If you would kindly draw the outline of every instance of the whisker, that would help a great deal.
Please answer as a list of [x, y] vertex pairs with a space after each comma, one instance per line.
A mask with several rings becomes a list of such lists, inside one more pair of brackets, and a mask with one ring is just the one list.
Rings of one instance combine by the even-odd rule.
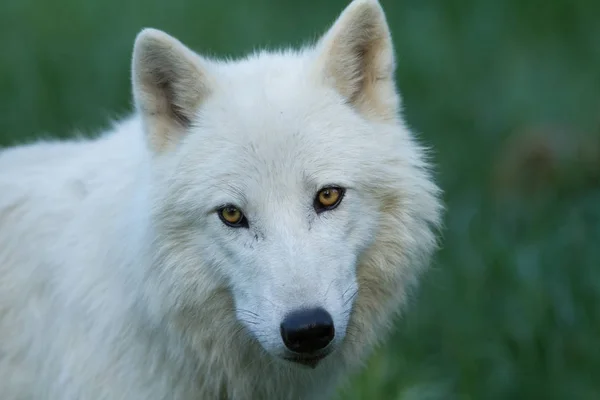
[[329, 291], [331, 288], [334, 282], [334, 280], [332, 280], [329, 285], [328, 288], [325, 293], [325, 298], [326, 300], [329, 292]]
[[357, 295], [358, 295], [359, 291], [359, 289], [356, 289], [354, 293], [346, 300], [344, 301], [343, 306], [345, 307], [349, 303], [354, 300]]

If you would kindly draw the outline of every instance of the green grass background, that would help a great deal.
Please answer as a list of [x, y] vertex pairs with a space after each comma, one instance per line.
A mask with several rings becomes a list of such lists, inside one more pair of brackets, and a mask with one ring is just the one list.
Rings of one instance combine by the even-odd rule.
[[[447, 210], [442, 250], [388, 345], [380, 349], [363, 372], [339, 396], [343, 399], [600, 399], [600, 248], [600, 180], [600, 2], [595, 0], [382, 0], [394, 37], [398, 61], [398, 83], [403, 95], [407, 121], [435, 151], [439, 181], [444, 190]], [[166, 30], [200, 52], [217, 56], [238, 56], [260, 47], [296, 45], [320, 35], [344, 7], [346, 0], [160, 0], [0, 0], [0, 145], [11, 145], [42, 135], [65, 137], [77, 131], [93, 133], [106, 126], [108, 121], [130, 110], [129, 60], [135, 34], [145, 25]]]

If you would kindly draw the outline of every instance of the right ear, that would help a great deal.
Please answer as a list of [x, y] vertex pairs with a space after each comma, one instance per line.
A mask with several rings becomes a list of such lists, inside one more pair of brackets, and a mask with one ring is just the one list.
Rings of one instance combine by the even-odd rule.
[[144, 29], [138, 35], [135, 41], [132, 64], [132, 76], [133, 94], [136, 107], [141, 114], [151, 148], [156, 152], [161, 152], [179, 141], [191, 124], [200, 105], [210, 92], [208, 78], [204, 69], [202, 59], [179, 41], [166, 33], [155, 29]]

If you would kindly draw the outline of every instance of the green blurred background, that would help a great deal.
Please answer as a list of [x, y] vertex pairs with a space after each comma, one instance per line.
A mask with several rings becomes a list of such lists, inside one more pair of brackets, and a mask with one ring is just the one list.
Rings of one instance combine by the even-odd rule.
[[[600, 195], [600, 0], [382, 0], [394, 36], [398, 61], [398, 82], [404, 98], [406, 119], [426, 143], [434, 146], [439, 181], [445, 192], [447, 211], [442, 250], [388, 345], [380, 349], [366, 368], [339, 397], [348, 399], [600, 399], [600, 248]], [[144, 26], [164, 29], [201, 53], [217, 56], [240, 56], [259, 47], [298, 45], [321, 34], [347, 4], [345, 0], [229, 0], [220, 2], [204, 0], [1, 0], [0, 5], [0, 145], [7, 145], [42, 136], [67, 136], [77, 132], [94, 133], [130, 110], [129, 62], [134, 36]]]

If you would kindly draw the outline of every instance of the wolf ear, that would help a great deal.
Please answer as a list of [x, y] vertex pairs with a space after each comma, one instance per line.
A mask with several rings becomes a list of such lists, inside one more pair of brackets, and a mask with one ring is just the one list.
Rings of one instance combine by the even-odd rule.
[[159, 152], [167, 148], [180, 139], [190, 125], [195, 113], [202, 102], [210, 92], [208, 79], [203, 67], [201, 58], [176, 39], [161, 31], [153, 29], [144, 29], [138, 35], [135, 41], [132, 64], [132, 82], [134, 99], [137, 109], [141, 113], [146, 131], [149, 137], [149, 144], [154, 151]]
[[396, 118], [400, 105], [400, 100], [396, 90], [394, 77], [395, 67], [394, 51], [390, 33], [383, 9], [377, 0], [353, 0], [341, 14], [330, 29], [317, 43], [317, 63], [319, 72], [327, 84], [331, 85], [343, 96], [345, 100], [366, 117], [385, 121]]

